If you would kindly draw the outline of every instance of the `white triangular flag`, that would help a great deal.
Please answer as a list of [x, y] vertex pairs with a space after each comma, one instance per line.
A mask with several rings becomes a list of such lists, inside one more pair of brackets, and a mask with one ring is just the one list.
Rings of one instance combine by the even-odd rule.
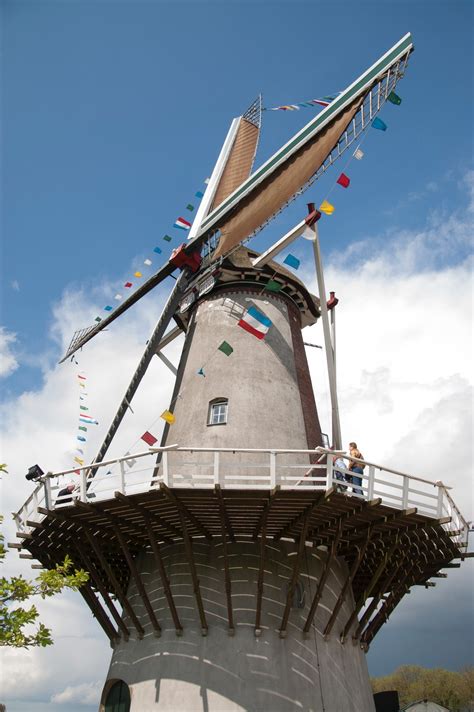
[[144, 262], [145, 265], [150, 266], [152, 263], [153, 262], [149, 259], [145, 259]]
[[114, 299], [118, 301], [122, 299], [122, 295], [118, 294], [116, 294], [114, 298]]
[[364, 155], [363, 151], [359, 148], [357, 148], [353, 155], [357, 160], [361, 160], [362, 159]]
[[[136, 464], [137, 460], [133, 458], [130, 458], [125, 461], [128, 467], [131, 468]], [[125, 454], [125, 456], [131, 455], [130, 454], [130, 452], [128, 450]]]
[[307, 224], [301, 236], [305, 239], [313, 241], [315, 240], [315, 229], [311, 227]]

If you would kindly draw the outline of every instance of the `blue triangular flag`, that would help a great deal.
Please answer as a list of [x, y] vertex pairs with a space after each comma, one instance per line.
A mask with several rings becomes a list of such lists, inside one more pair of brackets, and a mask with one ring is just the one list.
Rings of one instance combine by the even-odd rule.
[[300, 265], [300, 260], [291, 254], [288, 254], [283, 263], [286, 264], [295, 269], [298, 269]]
[[372, 127], [379, 130], [386, 131], [387, 127], [387, 125], [379, 118], [377, 117], [373, 119], [372, 123]]
[[155, 247], [153, 251], [158, 254], [161, 254], [162, 252], [161, 248], [157, 247]]
[[197, 372], [198, 375], [201, 375], [205, 377], [205, 374], [203, 368], [200, 368]]
[[198, 191], [195, 193], [195, 197], [199, 198], [200, 200], [203, 197], [204, 193], [200, 191]]

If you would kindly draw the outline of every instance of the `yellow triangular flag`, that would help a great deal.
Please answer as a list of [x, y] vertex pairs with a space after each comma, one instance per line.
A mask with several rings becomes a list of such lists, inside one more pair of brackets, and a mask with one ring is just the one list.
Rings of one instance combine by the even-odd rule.
[[319, 210], [323, 212], [328, 215], [331, 215], [334, 211], [335, 209], [333, 205], [328, 202], [328, 201], [324, 200], [322, 204], [320, 205]]
[[172, 424], [175, 422], [175, 416], [170, 411], [166, 410], [159, 416], [167, 422], [167, 423]]
[[142, 273], [138, 271], [134, 273], [134, 276], [138, 278], [142, 277]]
[[78, 457], [74, 457], [74, 461], [82, 466], [83, 464], [84, 466], [84, 460]]

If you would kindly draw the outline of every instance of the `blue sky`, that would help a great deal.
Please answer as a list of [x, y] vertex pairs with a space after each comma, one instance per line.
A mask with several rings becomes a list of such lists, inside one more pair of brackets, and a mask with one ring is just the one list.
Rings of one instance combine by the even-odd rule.
[[[365, 160], [350, 164], [351, 187], [330, 194], [337, 212], [321, 224], [321, 241], [332, 284], [353, 299], [347, 310], [369, 339], [386, 321], [401, 326], [394, 334], [391, 361], [373, 345], [364, 360], [348, 356], [340, 381], [342, 407], [347, 403], [345, 433], [355, 433], [356, 417], [349, 412], [359, 378], [373, 384], [386, 383], [386, 394], [394, 404], [387, 420], [374, 386], [359, 421], [379, 420], [364, 431], [366, 446], [373, 430], [388, 444], [382, 454], [399, 462], [415, 451], [402, 437], [403, 428], [426, 448], [416, 461], [418, 468], [445, 468], [453, 453], [427, 438], [426, 431], [437, 433], [435, 415], [443, 407], [445, 431], [461, 412], [468, 415], [457, 425], [459, 473], [468, 472], [473, 458], [466, 449], [469, 438], [469, 388], [467, 344], [470, 325], [468, 256], [473, 248], [468, 189], [472, 189], [472, 2], [463, 0], [426, 2], [111, 2], [29, 2], [4, 0], [2, 7], [2, 174], [1, 333], [4, 360], [13, 359], [2, 380], [2, 401], [8, 415], [4, 443], [8, 459], [21, 473], [46, 446], [55, 460], [54, 445], [74, 423], [59, 426], [54, 417], [68, 365], [55, 368], [65, 344], [65, 333], [88, 325], [147, 256], [158, 266], [183, 236], [171, 227], [211, 172], [232, 117], [240, 115], [260, 91], [267, 106], [291, 103], [341, 90], [409, 30], [416, 47], [398, 91], [402, 106], [387, 105], [380, 114], [389, 127], [385, 133], [371, 130], [364, 144]], [[373, 674], [387, 673], [403, 661], [457, 668], [472, 661], [472, 646], [461, 637], [462, 621], [472, 605], [467, 574], [455, 574], [432, 591], [415, 591], [375, 641], [368, 663]], [[165, 289], [157, 292], [123, 322], [130, 331], [130, 348], [117, 326], [104, 338], [122, 337], [108, 353], [125, 374], [117, 389], [120, 393], [155, 321]], [[257, 162], [261, 162], [314, 115], [309, 109], [298, 112], [266, 112]], [[320, 201], [335, 181], [337, 167], [282, 213], [252, 244], [259, 249], [300, 221], [307, 200]], [[431, 617], [451, 606], [448, 592], [455, 592], [459, 606], [446, 626], [444, 645], [426, 644]], [[52, 417], [47, 429], [30, 439], [26, 456], [15, 434], [35, 409]], [[41, 709], [57, 690], [51, 681], [28, 702], [12, 697], [11, 709]], [[419, 299], [430, 328], [402, 322], [402, 314]], [[88, 685], [94, 674], [88, 670], [63, 684]], [[310, 244], [299, 241], [291, 250], [303, 260], [309, 256]], [[109, 654], [97, 630], [89, 636], [104, 658]], [[9, 494], [7, 510], [20, 506], [22, 488]], [[371, 307], [388, 294], [393, 298], [377, 315]], [[97, 394], [103, 374], [92, 361], [85, 362], [90, 372], [96, 371]], [[462, 495], [467, 506], [473, 490], [460, 481]], [[102, 414], [104, 427], [120, 396]], [[163, 246], [162, 261], [153, 259], [153, 246]], [[128, 372], [117, 359], [119, 349], [128, 360]], [[171, 247], [161, 240], [165, 232], [173, 236]], [[375, 273], [379, 291], [368, 289]], [[366, 291], [372, 303], [356, 301]], [[412, 393], [409, 404], [400, 394]], [[402, 454], [394, 445], [405, 442]], [[56, 655], [65, 650], [59, 640]]]

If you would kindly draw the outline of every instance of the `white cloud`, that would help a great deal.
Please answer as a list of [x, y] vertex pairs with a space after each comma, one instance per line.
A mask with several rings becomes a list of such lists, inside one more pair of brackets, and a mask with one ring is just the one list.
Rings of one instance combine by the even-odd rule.
[[[468, 260], [455, 258], [460, 246], [465, 250], [471, 227], [465, 215], [431, 215], [425, 230], [390, 232], [380, 238], [353, 245], [348, 255], [332, 255], [326, 262], [326, 289], [335, 289], [340, 301], [337, 311], [338, 383], [344, 442], [355, 439], [368, 459], [435, 480], [440, 479], [453, 487], [452, 495], [468, 519], [473, 517], [470, 473], [472, 460], [472, 335], [471, 272]], [[57, 365], [58, 347], [63, 354], [75, 329], [91, 322], [98, 299], [106, 295], [76, 290], [66, 293], [55, 307], [51, 335], [46, 355], [38, 354], [44, 378], [37, 388], [4, 404], [5, 420], [2, 461], [8, 462], [10, 474], [4, 480], [3, 511], [17, 510], [32, 490], [23, 476], [29, 466], [37, 461], [45, 470], [68, 468], [77, 426], [78, 398], [74, 364]], [[35, 694], [55, 703], [97, 697], [110, 657], [110, 648], [78, 593], [39, 603], [47, 625], [52, 625], [55, 642], [53, 649], [4, 652], [3, 672], [10, 698]], [[87, 374], [90, 407], [100, 423], [87, 444], [86, 458], [93, 456], [112, 419], [157, 318], [166, 291], [165, 287], [143, 300], [105, 332], [93, 339], [78, 355], [79, 368]], [[173, 377], [162, 363], [155, 358], [133, 402], [134, 415], [128, 412], [109, 454], [120, 454], [139, 445], [138, 438], [158, 416], [169, 400]], [[328, 429], [330, 418], [324, 353], [317, 349], [307, 349], [323, 429]], [[457, 600], [456, 580], [441, 581], [427, 605], [446, 613], [446, 592]], [[32, 572], [11, 552], [7, 558], [5, 575], [22, 569], [26, 576]], [[324, 343], [320, 324], [305, 332], [305, 341]], [[177, 364], [181, 339], [166, 348], [168, 357]], [[418, 599], [415, 595], [401, 605], [408, 621]], [[23, 691], [16, 681], [28, 679], [28, 689]], [[7, 522], [7, 538], [13, 534], [12, 522]], [[431, 634], [427, 628], [423, 633], [426, 642]], [[449, 619], [443, 634], [449, 637]], [[474, 172], [467, 181], [472, 188]]]
[[12, 348], [16, 341], [16, 334], [7, 330], [5, 327], [0, 326], [0, 377], [7, 377], [17, 369], [19, 365]]
[[11, 285], [11, 287], [14, 291], [19, 292], [20, 290], [20, 285], [18, 281], [18, 280], [14, 279], [16, 280], [12, 280]]
[[77, 703], [81, 705], [87, 705], [96, 703], [100, 700], [100, 695], [103, 685], [103, 680], [91, 683], [86, 683], [75, 686], [67, 686], [62, 692], [54, 694], [51, 698], [51, 702], [56, 703]]

